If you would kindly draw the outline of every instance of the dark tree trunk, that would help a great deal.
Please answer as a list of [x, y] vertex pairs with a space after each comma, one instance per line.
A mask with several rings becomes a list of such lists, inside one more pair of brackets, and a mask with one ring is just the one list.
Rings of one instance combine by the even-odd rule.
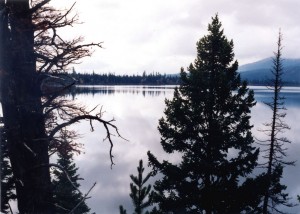
[[[41, 101], [40, 90], [38, 82], [38, 75], [36, 72], [36, 61], [34, 53], [34, 32], [29, 5], [29, 0], [9, 0], [5, 3], [1, 0], [0, 6], [2, 6], [1, 15], [1, 37], [0, 35], [1, 43], [0, 63], [1, 91], [0, 95], [3, 112], [3, 119], [7, 134], [8, 150], [12, 166], [16, 188], [19, 212], [22, 213], [52, 213], [52, 195], [49, 168], [48, 143], [45, 131], [45, 126]], [[9, 12], [9, 25], [7, 16]]]

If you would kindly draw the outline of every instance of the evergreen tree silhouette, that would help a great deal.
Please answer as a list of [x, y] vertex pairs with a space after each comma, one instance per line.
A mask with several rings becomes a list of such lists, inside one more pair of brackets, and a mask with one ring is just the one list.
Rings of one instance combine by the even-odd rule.
[[[130, 196], [132, 200], [132, 202], [134, 206], [134, 213], [132, 214], [148, 214], [153, 213], [148, 211], [144, 212], [143, 211], [147, 208], [152, 205], [152, 193], [151, 189], [152, 187], [149, 183], [146, 187], [145, 185], [149, 179], [152, 175], [150, 171], [144, 178], [143, 175], [144, 171], [143, 162], [142, 160], [139, 161], [139, 165], [137, 168], [138, 174], [137, 176], [131, 175], [130, 176], [131, 179], [133, 183], [130, 183], [130, 189], [131, 191]], [[119, 206], [120, 212], [120, 214], [125, 214], [127, 213], [123, 206]], [[155, 207], [154, 210], [156, 210]]]
[[247, 208], [253, 200], [248, 200], [244, 192], [246, 188], [240, 188], [243, 182], [256, 166], [259, 150], [253, 146], [254, 141], [251, 132], [252, 127], [249, 122], [250, 116], [250, 110], [255, 104], [253, 91], [249, 90], [245, 81], [241, 82], [239, 74], [237, 73], [238, 63], [234, 61], [233, 42], [228, 40], [224, 34], [217, 14], [208, 26], [208, 34], [199, 40], [197, 44], [197, 57], [194, 63], [188, 67], [188, 73], [181, 69], [181, 86], [175, 89], [173, 100], [166, 100], [165, 118], [160, 119], [158, 128], [161, 135], [161, 145], [167, 154], [179, 153], [181, 157], [180, 161], [173, 163], [165, 160], [161, 162], [150, 152], [148, 152], [149, 161], [153, 168], [154, 172], [160, 172], [163, 176], [160, 180], [156, 181], [154, 187], [156, 191], [155, 200], [159, 205], [160, 211], [166, 213], [239, 213]]
[[[82, 201], [82, 194], [76, 190], [80, 185], [77, 181], [82, 180], [77, 173], [78, 169], [73, 161], [73, 154], [70, 152], [62, 152], [62, 151], [58, 153], [58, 165], [62, 167], [67, 173], [69, 177], [69, 179], [65, 173], [58, 169], [54, 169], [53, 175], [55, 175], [55, 179], [53, 180], [54, 192], [54, 199], [56, 207], [56, 213], [68, 213], [76, 206]], [[90, 209], [86, 204], [84, 200], [73, 213], [76, 214], [84, 214], [89, 213]], [[72, 182], [71, 184], [70, 179]]]

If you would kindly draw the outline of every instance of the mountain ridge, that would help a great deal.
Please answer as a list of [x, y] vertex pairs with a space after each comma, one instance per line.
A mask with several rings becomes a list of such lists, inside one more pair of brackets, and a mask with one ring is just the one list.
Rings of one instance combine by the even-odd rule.
[[[255, 62], [246, 64], [239, 67], [238, 72], [240, 73], [241, 77], [243, 80], [247, 80], [250, 84], [266, 84], [270, 78], [271, 79], [272, 79], [272, 75], [271, 70], [273, 65], [272, 58], [270, 57]], [[298, 58], [284, 58], [282, 62], [283, 62], [283, 65], [284, 73], [282, 77], [283, 81], [286, 85], [300, 85], [300, 59]]]

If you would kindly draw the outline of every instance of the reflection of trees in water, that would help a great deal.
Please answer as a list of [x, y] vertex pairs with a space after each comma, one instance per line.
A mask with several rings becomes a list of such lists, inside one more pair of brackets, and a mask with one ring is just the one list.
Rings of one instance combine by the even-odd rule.
[[[100, 94], [103, 95], [126, 94], [133, 94], [152, 97], [163, 95], [164, 96], [168, 94], [172, 94], [175, 87], [174, 85], [156, 86], [143, 86], [137, 85], [135, 86], [99, 86], [73, 87], [69, 92], [72, 96], [73, 100], [77, 94], [90, 95]], [[300, 89], [297, 87], [289, 89], [285, 89], [281, 94], [286, 98], [285, 102], [287, 106], [300, 106]], [[269, 92], [264, 89], [256, 88], [252, 88], [255, 93], [255, 99], [259, 102], [264, 102], [272, 99], [270, 92]]]
[[[298, 91], [284, 91], [281, 93], [284, 98], [285, 96], [285, 105], [288, 106], [300, 106], [300, 91], [298, 88]], [[270, 102], [273, 98], [272, 99], [272, 94], [269, 92], [258, 90], [254, 90], [255, 94], [255, 97], [256, 101], [261, 102]]]
[[144, 87], [138, 86], [124, 87], [104, 86], [97, 87], [74, 87], [68, 92], [72, 95], [73, 99], [74, 99], [76, 95], [80, 94], [87, 95], [93, 95], [98, 94], [105, 95], [124, 94], [128, 94], [141, 95], [145, 97], [148, 96], [152, 97], [159, 96], [163, 95], [164, 96], [169, 93], [172, 93], [172, 91], [174, 87], [172, 86], [163, 86], [159, 87], [145, 86]]

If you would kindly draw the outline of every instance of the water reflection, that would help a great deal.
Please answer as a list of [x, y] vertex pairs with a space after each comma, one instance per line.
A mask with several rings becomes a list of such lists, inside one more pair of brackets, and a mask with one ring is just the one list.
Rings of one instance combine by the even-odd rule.
[[[173, 93], [173, 89], [177, 86], [173, 85], [152, 86], [142, 85], [128, 85], [124, 86], [116, 85], [118, 86], [110, 85], [112, 86], [102, 85], [93, 85], [89, 86], [77, 86], [71, 89], [70, 93], [75, 100], [76, 95], [82, 94], [95, 96], [93, 95], [98, 94], [106, 95], [123, 94], [129, 94], [147, 96], [166, 96], [166, 94]], [[284, 87], [281, 92], [281, 96], [285, 98], [286, 105], [300, 105], [300, 87]], [[249, 88], [255, 91], [255, 99], [259, 102], [269, 102], [272, 98], [270, 90], [264, 86], [250, 86]]]
[[176, 87], [172, 85], [164, 86], [145, 86], [141, 85], [143, 86], [77, 86], [71, 89], [70, 93], [71, 93], [73, 99], [75, 99], [77, 94], [83, 94], [90, 95], [94, 96], [95, 94], [112, 95], [117, 93], [126, 94], [133, 94], [145, 96], [164, 96], [168, 93], [173, 93], [173, 89]]
[[[292, 105], [295, 106], [300, 106], [300, 87], [287, 87], [283, 88], [280, 94], [280, 96], [284, 97], [285, 99], [285, 105], [288, 106]], [[255, 95], [255, 99], [259, 102], [269, 102], [272, 100], [272, 96], [271, 91], [264, 86], [250, 86], [250, 88], [254, 90]]]
[[[136, 173], [136, 169], [139, 159], [147, 160], [146, 152], [150, 149], [161, 161], [164, 157], [170, 160], [170, 156], [166, 157], [160, 145], [160, 136], [157, 129], [158, 121], [163, 115], [165, 107], [164, 98], [172, 98], [174, 86], [90, 86], [88, 87], [79, 87], [68, 96], [88, 105], [92, 108], [98, 104], [102, 105], [105, 112], [104, 116], [108, 119], [114, 118], [122, 136], [129, 140], [129, 142], [116, 138], [114, 140], [115, 144], [113, 152], [116, 164], [111, 171], [108, 153], [110, 144], [101, 142], [106, 133], [102, 127], [95, 126], [95, 132], [91, 134], [89, 124], [77, 124], [76, 129], [84, 136], [80, 140], [85, 146], [85, 154], [76, 157], [76, 162], [79, 167], [79, 175], [86, 179], [82, 184], [83, 192], [87, 191], [92, 183], [96, 181], [97, 185], [92, 194], [92, 198], [88, 200], [89, 206], [97, 213], [118, 213], [118, 207], [121, 203], [128, 209], [128, 213], [132, 213], [130, 199], [128, 195], [130, 191], [129, 185], [131, 181], [128, 175]], [[292, 128], [284, 134], [293, 142], [288, 147], [287, 153], [289, 160], [295, 160], [299, 159], [300, 149], [300, 141], [298, 137], [300, 132], [299, 122], [300, 120], [300, 87], [292, 87], [283, 89], [283, 94], [286, 98], [287, 116], [285, 120]], [[270, 120], [272, 115], [269, 108], [261, 102], [270, 100], [272, 95], [265, 87], [251, 87], [254, 91], [257, 104], [252, 110], [252, 114], [251, 123], [254, 124], [253, 132], [256, 137], [260, 139], [264, 138], [263, 133], [258, 131], [262, 124]], [[291, 197], [295, 200], [295, 196], [300, 193], [300, 164], [297, 163], [296, 167], [286, 167], [284, 172], [283, 183], [287, 185]], [[296, 213], [300, 213], [300, 206], [291, 209], [287, 209], [286, 212]], [[175, 161], [176, 155], [171, 157]]]

